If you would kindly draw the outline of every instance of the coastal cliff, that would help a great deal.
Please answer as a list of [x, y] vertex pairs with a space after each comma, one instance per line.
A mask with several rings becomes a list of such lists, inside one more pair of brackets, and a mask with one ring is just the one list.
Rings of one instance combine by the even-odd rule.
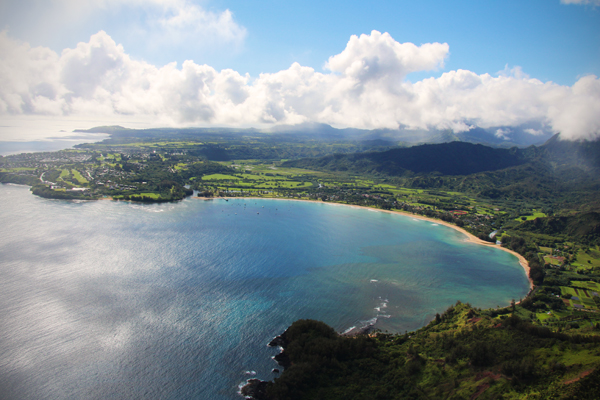
[[281, 355], [278, 359], [286, 369], [279, 377], [270, 382], [253, 379], [241, 391], [245, 397], [258, 400], [317, 399], [464, 398], [479, 399], [498, 398], [508, 395], [512, 398], [556, 399], [571, 398], [586, 399], [598, 398], [600, 394], [600, 336], [552, 332], [546, 328], [532, 325], [509, 313], [497, 316], [459, 302], [437, 317], [427, 326], [409, 334], [390, 334], [379, 332], [348, 337], [339, 334], [322, 322], [311, 320], [297, 320], [281, 335], [274, 339], [270, 344], [283, 348]]

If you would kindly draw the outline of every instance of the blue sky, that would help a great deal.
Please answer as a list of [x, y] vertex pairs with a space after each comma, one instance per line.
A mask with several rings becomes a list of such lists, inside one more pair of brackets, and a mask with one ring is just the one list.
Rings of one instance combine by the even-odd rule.
[[246, 50], [238, 56], [244, 62], [233, 67], [241, 71], [245, 62], [249, 67], [248, 73], [273, 72], [286, 68], [294, 61], [319, 69], [329, 56], [339, 53], [350, 36], [369, 32], [374, 29], [383, 32], [389, 32], [398, 42], [426, 43], [437, 42], [450, 44], [450, 53], [445, 70], [467, 69], [477, 73], [495, 73], [505, 67], [521, 66], [526, 73], [544, 81], [551, 80], [557, 83], [572, 85], [579, 76], [586, 74], [600, 75], [600, 10], [589, 6], [563, 5], [558, 0], [496, 1], [396, 1], [371, 2], [357, 1], [332, 1], [318, 2], [252, 1], [218, 2], [234, 11], [236, 19], [248, 29]]
[[[339, 126], [350, 125], [363, 128], [398, 127], [464, 130], [476, 125], [485, 127], [528, 126], [530, 130], [572, 131], [574, 136], [596, 136], [600, 121], [593, 118], [600, 104], [598, 77], [600, 73], [600, 0], [454, 1], [433, 0], [360, 2], [356, 1], [190, 0], [24, 0], [0, 3], [3, 54], [5, 87], [0, 95], [0, 112], [6, 120], [30, 116], [78, 117], [134, 121], [153, 115], [153, 124], [257, 126], [266, 124], [317, 121]], [[165, 92], [166, 82], [175, 82], [187, 88], [193, 83], [195, 92], [187, 96]], [[569, 103], [584, 121], [583, 125], [553, 111]], [[374, 117], [352, 118], [360, 108], [375, 107], [381, 112]], [[323, 103], [319, 109], [311, 106], [320, 93], [334, 93], [340, 96]], [[474, 98], [485, 93], [494, 97], [488, 108], [481, 110]], [[527, 104], [508, 104], [507, 92], [519, 97], [530, 97]], [[355, 61], [371, 72], [365, 80], [352, 69]], [[421, 115], [416, 119], [393, 110], [410, 108]], [[174, 118], [169, 107], [174, 95], [181, 102]], [[420, 47], [418, 52], [400, 45], [408, 43]], [[146, 79], [143, 84], [131, 78], [137, 73]], [[349, 48], [353, 35], [361, 39]], [[433, 116], [427, 107], [439, 105]], [[433, 44], [448, 45], [433, 51]], [[374, 70], [385, 71], [379, 76], [371, 75]], [[522, 110], [532, 111], [528, 120]], [[337, 65], [329, 62], [339, 55]], [[428, 97], [434, 90], [435, 102]], [[302, 94], [292, 86], [303, 87]], [[165, 67], [176, 61], [177, 67]]]
[[[357, 1], [333, 1], [223, 0], [191, 2], [217, 14], [230, 9], [236, 23], [247, 32], [240, 42], [204, 43], [201, 36], [184, 44], [151, 46], [133, 32], [136, 25], [144, 26], [145, 10], [141, 7], [129, 6], [99, 7], [88, 13], [76, 9], [70, 16], [62, 8], [74, 8], [66, 1], [66, 7], [53, 0], [31, 1], [3, 2], [0, 6], [0, 25], [16, 38], [27, 41], [34, 46], [47, 46], [58, 52], [81, 41], [87, 41], [92, 34], [104, 30], [131, 55], [157, 65], [163, 65], [173, 61], [180, 63], [188, 59], [220, 69], [229, 68], [256, 76], [263, 72], [276, 72], [287, 68], [294, 62], [320, 70], [329, 57], [342, 51], [349, 37], [377, 30], [388, 33], [399, 42], [426, 43], [437, 42], [450, 44], [450, 53], [445, 70], [466, 69], [478, 73], [495, 73], [506, 67], [520, 66], [524, 72], [540, 80], [572, 85], [578, 77], [588, 74], [600, 75], [600, 8], [592, 5], [561, 4], [560, 0], [455, 1], [435, 0], [405, 1], [400, 0], [371, 2]], [[417, 80], [428, 74], [419, 74]]]

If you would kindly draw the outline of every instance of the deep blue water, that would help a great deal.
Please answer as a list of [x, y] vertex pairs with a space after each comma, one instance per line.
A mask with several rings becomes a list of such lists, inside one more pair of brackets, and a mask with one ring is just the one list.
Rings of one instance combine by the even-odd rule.
[[508, 304], [528, 292], [528, 281], [516, 258], [506, 252], [469, 243], [464, 235], [450, 228], [402, 216], [327, 204], [256, 199], [204, 201], [190, 198], [173, 204], [143, 205], [112, 201], [74, 202], [42, 199], [32, 195], [26, 186], [0, 185], [0, 392], [6, 399], [121, 399], [126, 398], [163, 399], [237, 399], [238, 385], [250, 377], [245, 371], [255, 371], [258, 378], [271, 379], [275, 351], [265, 345], [298, 318], [321, 319], [340, 331], [377, 319], [376, 328], [398, 332], [419, 328], [458, 299], [482, 308]]

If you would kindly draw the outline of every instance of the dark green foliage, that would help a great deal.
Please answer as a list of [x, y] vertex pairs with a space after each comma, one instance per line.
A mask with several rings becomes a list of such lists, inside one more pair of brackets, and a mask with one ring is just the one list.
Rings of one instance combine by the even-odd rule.
[[473, 345], [472, 343], [469, 353], [469, 359], [472, 365], [481, 367], [486, 366], [492, 365], [494, 361], [495, 357], [494, 350], [491, 345], [484, 341], [476, 341]]
[[517, 378], [521, 380], [533, 378], [535, 374], [535, 363], [533, 357], [529, 357], [519, 360], [509, 360], [502, 364], [501, 369], [503, 374], [509, 377]]
[[499, 149], [462, 142], [453, 142], [440, 144], [416, 146], [408, 148], [399, 148], [386, 151], [343, 155], [338, 154], [317, 159], [307, 159], [285, 162], [284, 166], [333, 171], [345, 171], [357, 174], [380, 174], [394, 176], [401, 176], [408, 171], [415, 173], [430, 173], [435, 172], [445, 175], [466, 175], [486, 171], [492, 171], [522, 164], [526, 162], [517, 149]]
[[534, 284], [539, 285], [543, 282], [545, 275], [544, 266], [540, 261], [537, 255], [537, 249], [533, 244], [522, 237], [516, 236], [510, 236], [504, 241], [503, 246], [508, 248], [522, 255], [527, 259], [530, 268], [529, 277], [533, 280]]
[[39, 184], [35, 184], [31, 189], [32, 193], [41, 197], [53, 199], [74, 200], [74, 199], [85, 200], [92, 200], [96, 198], [87, 192], [72, 192], [52, 190], [52, 189], [45, 185]]
[[585, 212], [580, 214], [569, 216], [554, 216], [543, 218], [537, 218], [534, 220], [524, 222], [515, 228], [516, 230], [525, 231], [550, 235], [562, 235], [566, 234], [575, 237], [581, 238], [585, 237], [593, 241], [600, 239], [600, 213], [596, 212]]
[[600, 369], [597, 368], [589, 374], [574, 382], [569, 384], [556, 384], [542, 390], [540, 394], [532, 398], [543, 400], [595, 400], [600, 398]]
[[[470, 398], [486, 382], [494, 387], [494, 393], [498, 394], [516, 391], [525, 395], [546, 390], [556, 384], [558, 389], [554, 393], [564, 393], [563, 376], [577, 366], [567, 366], [558, 359], [548, 362], [537, 355], [539, 351], [560, 345], [565, 352], [576, 351], [583, 345], [592, 352], [600, 348], [600, 337], [558, 333], [544, 327], [535, 326], [515, 316], [505, 317], [500, 324], [467, 305], [458, 303], [449, 308], [429, 325], [409, 335], [380, 334], [374, 337], [361, 336], [351, 337], [340, 336], [321, 322], [306, 320], [295, 322], [283, 335], [287, 341], [284, 352], [289, 358], [289, 366], [280, 377], [267, 384], [265, 399], [345, 399]], [[566, 392], [582, 393], [583, 389], [596, 390], [593, 382], [583, 378], [579, 384]], [[473, 384], [491, 372], [495, 371], [496, 377]], [[599, 368], [599, 364], [584, 368]]]
[[40, 183], [40, 182], [37, 176], [29, 175], [23, 175], [8, 173], [0, 173], [0, 183], [10, 183], [26, 185], [32, 186]]
[[178, 171], [177, 176], [180, 178], [182, 182], [187, 182], [190, 178], [195, 177], [200, 177], [205, 175], [218, 174], [232, 174], [237, 172], [231, 168], [222, 165], [218, 163], [210, 162], [202, 162], [200, 163], [195, 163], [191, 164], [185, 169]]

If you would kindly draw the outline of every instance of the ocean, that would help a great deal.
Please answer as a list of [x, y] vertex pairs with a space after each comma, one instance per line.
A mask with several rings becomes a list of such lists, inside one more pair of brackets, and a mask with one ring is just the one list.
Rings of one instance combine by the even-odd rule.
[[109, 201], [61, 201], [35, 197], [26, 186], [0, 185], [0, 391], [5, 399], [239, 399], [238, 386], [250, 378], [272, 379], [277, 365], [270, 359], [278, 351], [265, 345], [298, 318], [320, 319], [341, 332], [373, 322], [379, 330], [402, 333], [421, 327], [458, 300], [483, 308], [504, 306], [524, 296], [530, 288], [524, 271], [512, 254], [468, 242], [464, 234], [435, 223], [404, 216], [330, 204], [260, 199], [202, 200], [190, 198], [177, 203], [149, 204]]

